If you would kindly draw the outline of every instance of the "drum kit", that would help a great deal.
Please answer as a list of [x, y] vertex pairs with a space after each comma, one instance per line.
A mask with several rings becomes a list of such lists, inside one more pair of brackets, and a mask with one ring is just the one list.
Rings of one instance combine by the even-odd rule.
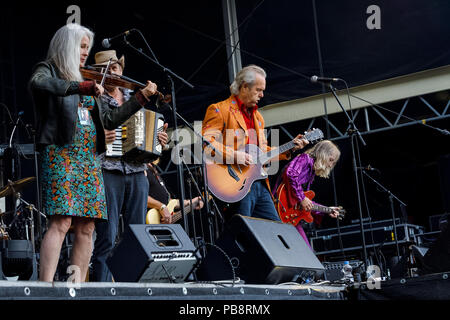
[[47, 217], [43, 213], [36, 209], [34, 205], [29, 203], [23, 199], [20, 193], [25, 187], [35, 180], [35, 177], [28, 177], [13, 182], [9, 180], [6, 186], [2, 187], [0, 190], [0, 198], [13, 195], [16, 200], [13, 210], [3, 212], [0, 209], [0, 240], [29, 240], [33, 245], [33, 250], [35, 245], [34, 227], [35, 213], [36, 213], [45, 218]]

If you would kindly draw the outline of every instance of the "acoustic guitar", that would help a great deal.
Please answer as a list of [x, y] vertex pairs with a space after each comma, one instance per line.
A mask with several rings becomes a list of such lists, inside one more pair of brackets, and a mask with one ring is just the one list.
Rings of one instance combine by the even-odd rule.
[[[313, 218], [311, 214], [311, 211], [307, 211], [303, 209], [300, 203], [298, 203], [293, 207], [288, 207], [287, 193], [287, 189], [284, 183], [282, 183], [278, 186], [276, 194], [277, 196], [276, 208], [280, 218], [283, 223], [288, 223], [296, 226], [302, 219], [308, 223], [313, 223]], [[313, 203], [312, 211], [316, 211], [324, 213], [330, 213], [334, 210], [332, 208], [316, 204]], [[309, 190], [304, 192], [305, 196], [306, 197], [311, 200], [315, 197], [315, 191]], [[338, 219], [342, 220], [344, 217], [346, 212], [342, 207], [338, 207], [339, 214]]]
[[[252, 144], [248, 144], [243, 148], [237, 151], [244, 151], [252, 156], [255, 163], [247, 166], [240, 164], [218, 164], [209, 159], [205, 159], [206, 165], [208, 187], [212, 194], [222, 201], [230, 203], [237, 202], [245, 197], [254, 181], [268, 178], [267, 165], [270, 160], [287, 151], [295, 147], [294, 141], [291, 141], [283, 145], [268, 152], [264, 152], [257, 146]], [[323, 139], [323, 132], [319, 129], [313, 129], [304, 133], [304, 138], [311, 144]]]
[[[174, 212], [175, 206], [176, 208], [179, 204], [179, 200], [177, 199], [174, 199], [170, 200], [166, 207], [168, 209], [172, 216], [172, 223], [174, 223], [181, 219], [182, 217], [190, 212], [191, 212], [191, 208], [190, 204], [186, 205], [183, 210], [183, 212], [180, 210], [175, 213]], [[148, 210], [146, 217], [146, 224], [160, 224], [161, 222], [161, 216], [159, 210], [153, 208], [153, 209]], [[193, 209], [197, 206], [197, 202], [193, 200], [192, 205]], [[209, 201], [212, 197], [211, 194], [210, 196], [209, 194]]]

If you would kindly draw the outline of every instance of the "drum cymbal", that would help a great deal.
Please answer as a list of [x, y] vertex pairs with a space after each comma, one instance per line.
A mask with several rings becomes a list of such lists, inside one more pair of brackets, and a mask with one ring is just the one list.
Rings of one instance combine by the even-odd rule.
[[27, 185], [31, 183], [31, 182], [35, 180], [35, 177], [28, 177], [12, 182], [8, 182], [8, 185], [5, 186], [0, 189], [0, 198], [3, 197], [19, 192]]
[[[5, 216], [11, 214], [9, 213], [14, 213], [14, 210], [12, 210], [4, 212], [1, 210], [0, 211], [0, 218], [5, 215]], [[0, 224], [1, 226], [1, 222]]]

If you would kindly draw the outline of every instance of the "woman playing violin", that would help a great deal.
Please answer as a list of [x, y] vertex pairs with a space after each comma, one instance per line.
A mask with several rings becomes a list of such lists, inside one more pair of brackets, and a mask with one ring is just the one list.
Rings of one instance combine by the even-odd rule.
[[71, 265], [76, 266], [74, 274], [80, 276], [79, 282], [85, 279], [92, 250], [92, 236], [96, 220], [107, 220], [103, 177], [97, 155], [105, 150], [105, 140], [104, 129], [114, 129], [142, 107], [156, 91], [156, 85], [150, 82], [119, 108], [111, 108], [101, 100], [96, 98], [104, 94], [104, 88], [94, 81], [85, 81], [80, 72], [80, 67], [84, 66], [93, 45], [94, 33], [88, 29], [77, 24], [69, 24], [60, 28], [51, 39], [46, 60], [37, 64], [34, 68], [29, 84], [37, 117], [38, 129], [37, 142], [40, 153], [40, 177], [44, 210], [49, 219], [49, 225], [42, 242], [40, 250], [40, 261], [39, 280], [52, 282], [57, 268], [62, 243], [71, 225], [73, 226], [74, 238], [71, 255]]

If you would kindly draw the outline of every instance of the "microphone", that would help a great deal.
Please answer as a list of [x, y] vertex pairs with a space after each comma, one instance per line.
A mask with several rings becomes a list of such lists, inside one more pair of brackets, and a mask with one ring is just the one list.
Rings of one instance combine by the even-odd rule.
[[372, 167], [370, 164], [365, 167], [358, 167], [356, 168], [364, 171], [373, 171], [380, 172], [380, 170], [376, 168]]
[[337, 82], [341, 80], [342, 79], [337, 78], [319, 77], [315, 75], [314, 75], [309, 79], [314, 83], [326, 83]]
[[103, 39], [102, 44], [103, 47], [106, 48], [110, 48], [111, 46], [111, 42], [114, 40], [123, 36], [127, 36], [130, 32], [134, 30], [135, 29], [130, 29], [115, 36], [111, 38], [107, 38]]

